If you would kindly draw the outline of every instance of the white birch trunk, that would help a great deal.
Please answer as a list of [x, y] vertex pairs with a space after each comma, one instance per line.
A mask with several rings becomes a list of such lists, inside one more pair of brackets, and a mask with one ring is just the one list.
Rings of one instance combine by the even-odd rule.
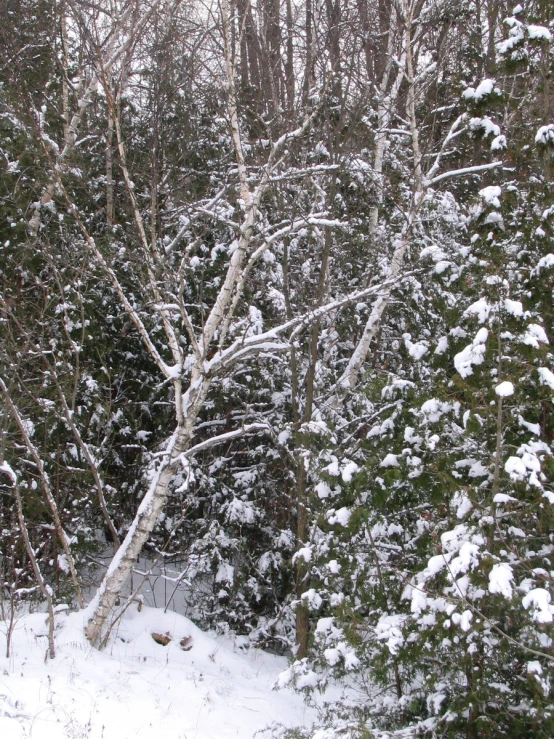
[[134, 520], [125, 538], [110, 564], [107, 572], [94, 598], [87, 608], [89, 619], [86, 629], [87, 637], [93, 646], [102, 647], [110, 632], [110, 617], [113, 612], [118, 598], [144, 546], [151, 534], [164, 508], [172, 481], [181, 457], [190, 446], [196, 417], [204, 402], [210, 383], [208, 379], [198, 377], [196, 372], [192, 374], [198, 378], [191, 382], [191, 387], [183, 399], [184, 424], [177, 427], [165, 449], [165, 455], [154, 472], [148, 489], [139, 507]]
[[[414, 174], [414, 191], [411, 206], [401, 235], [393, 244], [393, 253], [387, 275], [387, 287], [374, 303], [360, 339], [339, 382], [339, 387], [353, 391], [372, 342], [378, 334], [383, 316], [390, 301], [393, 284], [401, 275], [409, 242], [423, 196], [428, 183], [423, 177], [421, 165], [422, 158], [419, 143], [418, 125], [415, 106], [416, 96], [416, 86], [413, 67], [413, 47], [412, 30], [414, 3], [404, 0], [404, 47], [403, 59], [405, 68], [403, 72], [408, 84], [407, 107], [412, 143]], [[384, 141], [379, 130], [377, 138], [375, 157], [375, 166], [378, 173], [382, 173], [384, 150]], [[378, 224], [379, 209], [376, 205], [371, 214], [370, 230], [374, 233]], [[382, 107], [384, 123], [390, 120], [390, 105]], [[396, 94], [402, 77], [400, 72], [395, 82]], [[381, 129], [387, 126], [380, 125]]]

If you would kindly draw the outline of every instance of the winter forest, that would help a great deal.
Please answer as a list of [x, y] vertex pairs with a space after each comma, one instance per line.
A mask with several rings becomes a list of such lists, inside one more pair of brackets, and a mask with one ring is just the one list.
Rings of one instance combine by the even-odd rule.
[[1, 0], [0, 42], [0, 611], [3, 657], [14, 651], [21, 619], [47, 616], [39, 663], [55, 664], [65, 618], [80, 617], [83, 650], [107, 650], [124, 620], [143, 607], [181, 614], [201, 629], [281, 657], [276, 687], [309, 702], [333, 689], [334, 699], [320, 704], [316, 725], [277, 730], [264, 736], [330, 739], [554, 737], [554, 324], [554, 6], [547, 0], [289, 0]]

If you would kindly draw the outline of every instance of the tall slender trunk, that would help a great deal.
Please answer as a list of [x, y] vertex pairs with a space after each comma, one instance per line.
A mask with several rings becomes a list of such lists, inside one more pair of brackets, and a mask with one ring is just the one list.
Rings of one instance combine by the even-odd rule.
[[[408, 246], [422, 200], [425, 186], [422, 170], [422, 159], [419, 141], [418, 124], [416, 114], [416, 83], [413, 66], [413, 45], [412, 30], [414, 3], [405, 0], [404, 27], [404, 46], [405, 74], [408, 85], [407, 101], [406, 106], [412, 141], [414, 176], [414, 191], [411, 206], [402, 232], [393, 244], [393, 252], [387, 277], [392, 281], [401, 275]], [[339, 382], [343, 388], [354, 389], [370, 347], [380, 328], [383, 316], [389, 303], [393, 286], [389, 284], [373, 305], [361, 338], [357, 345]], [[378, 136], [375, 153], [375, 162], [382, 171], [385, 140]], [[374, 234], [378, 222], [380, 202], [379, 198], [370, 215], [370, 228]], [[383, 118], [380, 124], [379, 135], [383, 134], [384, 123], [388, 121], [390, 113], [386, 114], [386, 106], [393, 102], [384, 95], [383, 100]], [[391, 15], [391, 37], [393, 19]]]
[[115, 221], [115, 209], [114, 192], [113, 169], [113, 145], [114, 125], [113, 114], [118, 115], [117, 109], [112, 115], [112, 110], [108, 110], [105, 159], [106, 165], [106, 224], [108, 228], [113, 228]]
[[67, 140], [69, 127], [69, 95], [68, 72], [68, 59], [67, 36], [67, 21], [65, 13], [65, 1], [61, 0], [60, 5], [60, 23], [62, 54], [62, 108], [63, 122], [64, 140]]
[[48, 655], [51, 659], [55, 659], [54, 625], [54, 611], [51, 590], [43, 578], [35, 553], [31, 544], [23, 510], [23, 506], [19, 486], [16, 480], [14, 486], [18, 519], [26, 550], [30, 560], [35, 577], [42, 594], [46, 601], [48, 614]]
[[[308, 435], [302, 427], [297, 433], [296, 447], [299, 458], [297, 469], [296, 492], [297, 523], [296, 532], [296, 550], [308, 544], [310, 531], [310, 496], [308, 492], [308, 478], [307, 459], [305, 452], [309, 445]], [[306, 655], [309, 641], [309, 613], [308, 606], [301, 602], [302, 593], [309, 589], [310, 573], [309, 564], [299, 557], [296, 562], [296, 596], [299, 601], [296, 612], [296, 627], [297, 657], [300, 659]], [[305, 384], [305, 403], [304, 412], [301, 419], [303, 424], [308, 424], [311, 420], [313, 412], [320, 326], [320, 321], [316, 320], [312, 325], [310, 334], [308, 367]], [[323, 246], [316, 298], [316, 306], [321, 305], [324, 301], [327, 284], [328, 267], [332, 242], [331, 232], [327, 228], [323, 235]]]
[[294, 58], [293, 43], [293, 24], [292, 5], [291, 0], [286, 0], [286, 26], [287, 30], [286, 49], [285, 72], [285, 79], [288, 109], [292, 112], [294, 106], [295, 90]]
[[159, 179], [158, 175], [159, 169], [159, 164], [158, 160], [159, 152], [158, 119], [158, 115], [156, 114], [154, 126], [154, 130], [151, 161], [151, 176], [150, 199], [150, 234], [151, 246], [154, 253], [156, 249], [158, 237], [159, 205], [158, 199], [159, 197]]
[[306, 0], [305, 7], [305, 34], [306, 38], [305, 45], [306, 49], [305, 54], [305, 68], [303, 86], [303, 97], [306, 102], [313, 83], [314, 62], [313, 57], [313, 15], [312, 0]]
[[265, 0], [264, 7], [264, 32], [267, 86], [265, 97], [270, 103], [273, 112], [277, 112], [279, 108], [286, 106], [283, 64], [281, 53], [281, 45], [282, 41], [280, 19], [280, 0]]
[[493, 75], [496, 71], [496, 36], [499, 12], [499, 0], [489, 0], [487, 7], [488, 41], [487, 45], [486, 68], [486, 73], [489, 75]]

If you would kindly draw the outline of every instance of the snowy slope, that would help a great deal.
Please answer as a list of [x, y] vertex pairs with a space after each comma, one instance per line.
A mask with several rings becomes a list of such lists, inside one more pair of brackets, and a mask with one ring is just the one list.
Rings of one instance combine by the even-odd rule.
[[[133, 603], [103, 653], [92, 649], [84, 637], [81, 613], [57, 616], [56, 639], [57, 655], [54, 660], [45, 659], [47, 647], [47, 627], [44, 614], [28, 614], [18, 620], [13, 636], [12, 655], [6, 659], [6, 625], [0, 622], [0, 735], [4, 739], [57, 739], [79, 737], [94, 739], [249, 739], [269, 725], [308, 726], [316, 719], [315, 710], [306, 708], [300, 696], [289, 690], [273, 691], [272, 686], [277, 676], [287, 665], [286, 659], [266, 654], [258, 650], [244, 651], [230, 639], [201, 632], [189, 619], [174, 613], [146, 607], [139, 613]], [[151, 636], [152, 632], [171, 635], [172, 641], [166, 646], [158, 645]], [[185, 637], [191, 637], [191, 651], [183, 651], [179, 642]]]

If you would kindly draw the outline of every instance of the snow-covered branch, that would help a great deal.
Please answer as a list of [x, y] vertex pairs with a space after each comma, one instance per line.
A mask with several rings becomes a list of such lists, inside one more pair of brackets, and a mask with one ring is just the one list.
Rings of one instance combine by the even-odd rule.
[[270, 426], [265, 423], [254, 423], [250, 424], [246, 424], [242, 427], [226, 433], [210, 438], [191, 447], [182, 454], [180, 458], [190, 458], [203, 451], [212, 447], [243, 436], [256, 431], [264, 431], [271, 434], [273, 432]]
[[486, 164], [473, 166], [449, 171], [436, 176], [427, 182], [427, 186], [432, 186], [445, 179], [455, 177], [464, 176], [462, 175], [477, 173], [501, 167], [504, 165], [504, 161], [496, 161]]

